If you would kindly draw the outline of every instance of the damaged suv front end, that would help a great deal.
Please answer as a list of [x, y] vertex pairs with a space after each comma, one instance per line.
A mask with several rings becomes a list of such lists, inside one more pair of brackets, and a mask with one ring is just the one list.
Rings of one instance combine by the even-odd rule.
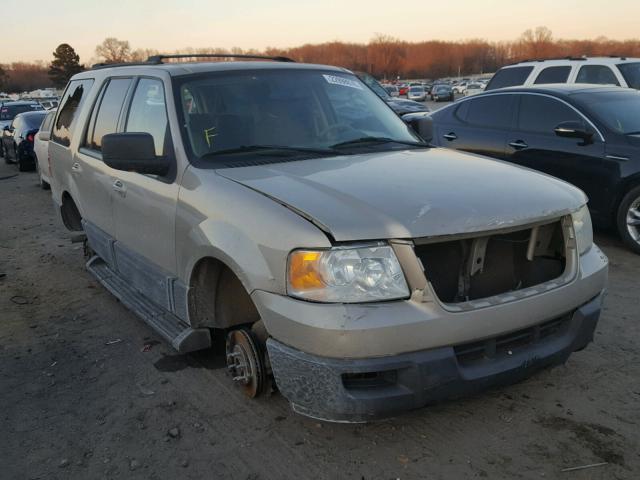
[[331, 238], [332, 247], [301, 246], [288, 254], [286, 295], [258, 290], [251, 295], [270, 334], [267, 344], [270, 363], [279, 389], [300, 414], [332, 421], [366, 421], [498, 385], [518, 381], [541, 368], [564, 363], [572, 352], [582, 349], [592, 340], [607, 278], [608, 260], [594, 242], [584, 193], [559, 180], [500, 162], [439, 149], [355, 155], [340, 159], [223, 170], [219, 174], [258, 191], [312, 220]]

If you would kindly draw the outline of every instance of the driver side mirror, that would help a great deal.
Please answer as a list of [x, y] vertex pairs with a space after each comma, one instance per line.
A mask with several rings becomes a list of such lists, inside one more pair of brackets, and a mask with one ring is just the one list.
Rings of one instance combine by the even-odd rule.
[[43, 141], [45, 142], [50, 140], [50, 133], [48, 132], [41, 132], [43, 131], [39, 132], [37, 136], [39, 140]]
[[586, 144], [591, 142], [594, 132], [582, 122], [578, 121], [567, 121], [561, 123], [555, 127], [554, 131], [557, 136], [565, 138], [575, 138], [583, 140]]
[[153, 137], [148, 133], [128, 132], [126, 133], [117, 133], [104, 135], [102, 142], [102, 157], [105, 164], [117, 170], [132, 171], [143, 174], [148, 174], [164, 176], [168, 173], [170, 165], [170, 159], [167, 157], [156, 157]]
[[430, 143], [433, 138], [433, 118], [426, 112], [417, 112], [413, 113], [409, 113], [402, 116], [403, 121], [409, 125], [426, 143]]

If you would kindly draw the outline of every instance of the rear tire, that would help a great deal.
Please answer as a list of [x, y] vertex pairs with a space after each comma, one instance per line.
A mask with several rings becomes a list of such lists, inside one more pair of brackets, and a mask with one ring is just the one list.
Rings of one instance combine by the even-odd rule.
[[640, 185], [629, 191], [623, 198], [620, 204], [617, 212], [616, 221], [618, 231], [625, 245], [631, 249], [635, 253], [640, 254]]
[[26, 160], [19, 154], [17, 154], [17, 156], [18, 170], [21, 172], [25, 172], [29, 170], [30, 170], [29, 166]]

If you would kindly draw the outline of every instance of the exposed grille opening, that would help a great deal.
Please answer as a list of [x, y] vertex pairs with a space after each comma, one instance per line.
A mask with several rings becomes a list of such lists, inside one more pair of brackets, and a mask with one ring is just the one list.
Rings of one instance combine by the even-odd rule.
[[490, 359], [516, 353], [520, 349], [525, 348], [535, 342], [565, 333], [571, 318], [571, 313], [535, 326], [523, 329], [503, 335], [476, 342], [455, 346], [454, 349], [459, 365], [466, 366]]
[[561, 221], [507, 233], [419, 245], [415, 247], [416, 253], [423, 263], [426, 275], [439, 299], [446, 303], [456, 303], [484, 298], [526, 288], [558, 278], [564, 271], [566, 263], [565, 252], [565, 241]]
[[377, 388], [397, 384], [397, 371], [393, 370], [387, 370], [389, 371], [369, 372], [347, 373], [342, 373], [342, 378], [343, 386], [347, 389], [364, 389]]

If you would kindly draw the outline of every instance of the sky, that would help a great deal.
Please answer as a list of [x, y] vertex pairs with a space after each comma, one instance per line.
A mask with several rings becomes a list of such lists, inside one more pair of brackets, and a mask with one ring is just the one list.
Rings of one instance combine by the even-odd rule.
[[3, 12], [23, 12], [18, 16], [3, 17], [1, 26], [4, 48], [0, 49], [0, 64], [18, 61], [51, 60], [53, 50], [61, 43], [69, 43], [81, 57], [81, 63], [95, 59], [95, 47], [108, 36], [130, 41], [132, 49], [149, 48], [168, 53], [186, 47], [256, 48], [275, 47], [286, 48], [308, 43], [320, 43], [334, 40], [365, 43], [378, 33], [409, 41], [434, 40], [459, 40], [477, 38], [495, 41], [516, 39], [525, 29], [545, 26], [552, 30], [555, 38], [582, 39], [604, 36], [613, 39], [639, 38], [640, 0], [530, 0], [452, 0], [448, 1], [404, 0], [399, 2], [371, 0], [125, 0], [30, 0], [26, 8], [24, 0], [0, 0]]

